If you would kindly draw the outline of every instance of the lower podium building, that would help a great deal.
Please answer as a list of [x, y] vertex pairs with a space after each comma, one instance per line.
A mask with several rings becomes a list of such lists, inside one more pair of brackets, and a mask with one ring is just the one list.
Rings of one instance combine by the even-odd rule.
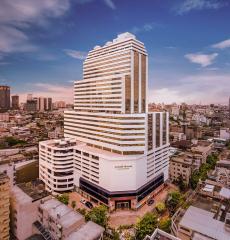
[[74, 110], [65, 112], [64, 127], [65, 139], [40, 142], [40, 177], [45, 183], [49, 192], [59, 193], [75, 189], [86, 196], [106, 205], [111, 209], [138, 208], [161, 189], [168, 178], [169, 150], [169, 124], [167, 112], [148, 112], [148, 57], [143, 43], [137, 40], [135, 36], [129, 33], [123, 33], [111, 42], [107, 42], [103, 47], [96, 46], [88, 55], [83, 65], [83, 80], [75, 81], [74, 92]]

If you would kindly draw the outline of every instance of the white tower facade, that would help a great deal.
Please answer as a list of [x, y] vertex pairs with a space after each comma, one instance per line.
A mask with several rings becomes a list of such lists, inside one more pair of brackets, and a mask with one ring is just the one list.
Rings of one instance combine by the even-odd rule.
[[157, 191], [168, 178], [168, 164], [169, 160], [168, 153], [169, 142], [168, 135], [168, 112], [148, 112], [148, 56], [144, 44], [137, 40], [135, 36], [129, 33], [123, 33], [111, 42], [107, 42], [103, 47], [97, 46], [88, 54], [83, 67], [83, 79], [74, 83], [74, 110], [65, 112], [64, 129], [65, 137], [75, 139], [77, 143], [73, 152], [73, 166], [74, 186], [81, 192], [107, 205], [112, 209], [119, 208], [136, 208], [142, 205], [144, 201]]

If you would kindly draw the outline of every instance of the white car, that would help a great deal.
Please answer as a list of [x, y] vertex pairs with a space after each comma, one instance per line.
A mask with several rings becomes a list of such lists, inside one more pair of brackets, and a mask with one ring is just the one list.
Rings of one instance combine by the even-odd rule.
[[79, 201], [83, 204], [87, 203], [86, 202], [86, 200], [82, 199]]

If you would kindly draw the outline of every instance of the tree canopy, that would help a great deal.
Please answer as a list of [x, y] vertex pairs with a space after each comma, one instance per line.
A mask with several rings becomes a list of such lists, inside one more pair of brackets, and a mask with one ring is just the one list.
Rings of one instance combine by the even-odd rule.
[[138, 240], [142, 240], [144, 239], [146, 235], [151, 235], [156, 228], [158, 222], [157, 217], [154, 213], [148, 212], [140, 219], [136, 226], [136, 239]]
[[92, 221], [100, 225], [105, 228], [107, 227], [108, 219], [107, 208], [105, 206], [101, 205], [96, 207], [95, 207], [86, 214], [86, 216], [85, 216], [87, 221], [91, 220]]

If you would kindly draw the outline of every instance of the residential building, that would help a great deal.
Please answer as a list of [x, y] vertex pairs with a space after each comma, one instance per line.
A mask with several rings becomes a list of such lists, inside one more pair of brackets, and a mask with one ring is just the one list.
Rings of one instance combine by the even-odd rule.
[[8, 112], [3, 112], [5, 113], [0, 113], [0, 121], [7, 122], [9, 122], [10, 116]]
[[1, 172], [0, 175], [0, 239], [3, 240], [9, 240], [9, 225], [10, 203], [10, 180], [8, 176], [5, 173]]
[[42, 201], [40, 205], [38, 210], [39, 214], [38, 220], [34, 224], [43, 236], [46, 235], [47, 239], [73, 240], [101, 240], [103, 235], [104, 229], [100, 226], [90, 221], [86, 223], [85, 222], [84, 216], [65, 205], [57, 200], [53, 198], [46, 200]]
[[170, 158], [169, 171], [169, 178], [173, 181], [178, 181], [181, 177], [182, 179], [186, 185], [188, 185], [190, 180], [191, 176], [192, 173], [195, 168], [195, 160], [189, 157], [185, 153], [181, 153], [179, 154], [174, 156]]
[[[169, 139], [168, 112], [148, 112], [148, 59], [147, 52], [143, 43], [137, 40], [135, 36], [129, 33], [123, 33], [111, 42], [107, 42], [103, 47], [96, 46], [88, 55], [83, 65], [83, 80], [76, 81], [74, 87], [75, 91], [74, 110], [65, 112], [64, 129], [65, 138], [75, 138], [76, 144], [73, 151], [74, 157], [73, 166], [68, 169], [73, 172], [74, 185], [79, 192], [106, 205], [111, 209], [124, 208], [139, 208], [151, 196], [157, 192], [168, 178], [169, 146]], [[52, 155], [56, 150], [49, 147], [49, 142], [40, 143], [40, 151], [50, 149]], [[41, 171], [43, 165], [51, 160], [45, 155], [45, 159], [41, 160]], [[55, 171], [51, 163], [47, 169], [47, 175]], [[53, 183], [52, 188], [50, 183], [51, 191], [56, 190]], [[44, 182], [48, 182], [48, 177], [45, 181], [43, 177]], [[67, 178], [73, 178], [69, 174]]]
[[11, 95], [12, 103], [12, 109], [14, 110], [18, 110], [19, 108], [19, 96], [17, 95], [13, 95], [12, 97]]
[[10, 109], [10, 87], [8, 86], [0, 86], [0, 111], [6, 111]]
[[27, 101], [25, 105], [25, 110], [28, 111], [34, 112], [37, 111], [37, 100], [35, 99], [27, 99]]
[[40, 204], [42, 199], [49, 197], [48, 192], [44, 191], [42, 185], [39, 186], [39, 182], [36, 186], [29, 183], [27, 184], [22, 184], [12, 187], [10, 201], [11, 215], [10, 219], [11, 231], [13, 235], [16, 239], [23, 240], [28, 238], [34, 234], [33, 225], [38, 219], [38, 208]]
[[221, 128], [220, 131], [220, 137], [221, 139], [230, 140], [230, 129], [228, 128]]
[[186, 140], [186, 135], [184, 133], [178, 132], [170, 132], [170, 140], [171, 138], [173, 142], [181, 141], [182, 140]]
[[171, 226], [171, 230], [174, 235], [182, 240], [223, 240], [230, 239], [230, 216], [229, 212], [230, 206], [229, 202], [230, 196], [230, 190], [224, 187], [222, 187], [216, 182], [207, 180], [204, 182], [199, 182], [198, 187], [195, 191], [191, 192], [186, 198], [186, 202], [181, 206], [171, 218], [172, 222]]
[[54, 102], [54, 108], [56, 109], [65, 108], [66, 107], [66, 103], [63, 101], [58, 101]]
[[191, 152], [192, 152], [197, 155], [197, 158], [201, 157], [200, 158], [202, 159], [202, 163], [206, 163], [207, 157], [211, 154], [214, 144], [212, 142], [206, 141], [202, 141], [204, 140], [198, 141], [196, 139], [194, 143], [192, 140], [193, 146], [191, 148]]
[[217, 219], [215, 219], [215, 213], [214, 213], [210, 211], [199, 208], [198, 207], [190, 206], [184, 215], [179, 223], [178, 230], [178, 237], [182, 239], [183, 240], [197, 239], [214, 240], [212, 239], [221, 240], [225, 240], [230, 239], [230, 217], [229, 212], [226, 216], [225, 221], [221, 221]]
[[[52, 197], [48, 192], [44, 190], [44, 185], [39, 182], [20, 184], [12, 188], [11, 197], [11, 230], [14, 238], [19, 239], [17, 240], [33, 239], [33, 236], [40, 236], [34, 239], [58, 239], [63, 240], [69, 239], [86, 240], [101, 240], [104, 230], [105, 229], [96, 224], [91, 222], [85, 222], [84, 216]], [[86, 238], [80, 238], [82, 235]], [[74, 238], [75, 236], [80, 236], [76, 238]]]
[[40, 97], [39, 96], [37, 106], [37, 110], [42, 112], [43, 111], [51, 111], [52, 109], [52, 98], [48, 98]]

